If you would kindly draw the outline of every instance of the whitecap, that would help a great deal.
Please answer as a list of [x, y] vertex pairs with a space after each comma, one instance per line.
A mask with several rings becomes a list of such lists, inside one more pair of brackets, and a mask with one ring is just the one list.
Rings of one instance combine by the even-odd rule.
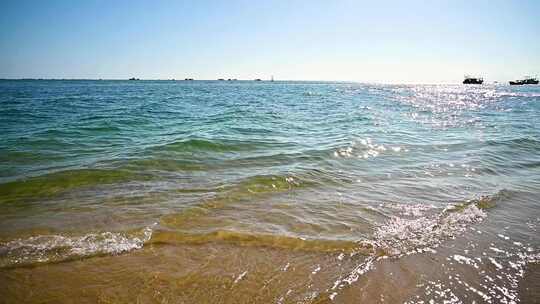
[[120, 232], [111, 232], [91, 233], [81, 236], [49, 235], [44, 235], [34, 236], [23, 239], [17, 239], [1, 244], [0, 245], [0, 267], [38, 263], [55, 262], [76, 258], [105, 254], [115, 255], [142, 248], [145, 243], [152, 237], [152, 227], [146, 227], [141, 231], [132, 235]]

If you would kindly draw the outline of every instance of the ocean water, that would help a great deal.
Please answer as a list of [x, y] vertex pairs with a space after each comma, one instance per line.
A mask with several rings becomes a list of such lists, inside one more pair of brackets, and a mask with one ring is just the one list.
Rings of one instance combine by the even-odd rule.
[[321, 82], [119, 81], [1, 81], [0, 91], [0, 303], [444, 303], [539, 303], [540, 295], [540, 86], [474, 85], [387, 85]]

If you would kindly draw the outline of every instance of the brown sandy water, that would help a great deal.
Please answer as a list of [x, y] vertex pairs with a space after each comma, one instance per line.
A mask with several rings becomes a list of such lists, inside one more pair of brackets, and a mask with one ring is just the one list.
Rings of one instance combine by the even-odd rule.
[[[360, 241], [335, 241], [328, 237], [308, 238], [280, 235], [270, 232], [241, 232], [243, 225], [237, 223], [249, 219], [262, 223], [261, 217], [254, 220], [254, 207], [245, 202], [241, 205], [229, 204], [197, 211], [187, 210], [190, 220], [182, 213], [163, 216], [160, 222], [144, 230], [89, 237], [68, 237], [30, 244], [30, 239], [20, 239], [22, 247], [17, 250], [11, 242], [3, 247], [13, 250], [4, 255], [3, 266], [0, 270], [0, 292], [5, 303], [307, 303], [422, 303], [450, 301], [500, 303], [509, 302], [536, 303], [538, 296], [538, 251], [531, 245], [537, 241], [538, 218], [528, 220], [526, 230], [513, 229], [511, 218], [524, 216], [519, 204], [527, 204], [528, 193], [499, 193], [493, 196], [454, 205], [444, 210], [391, 203], [366, 209], [368, 214], [394, 214], [384, 224], [372, 226], [373, 238]], [[266, 225], [280, 219], [260, 210], [256, 215], [263, 217]], [[37, 247], [44, 244], [54, 248], [45, 253]], [[308, 225], [294, 229], [312, 232], [313, 228]], [[22, 254], [32, 258], [20, 260]]]

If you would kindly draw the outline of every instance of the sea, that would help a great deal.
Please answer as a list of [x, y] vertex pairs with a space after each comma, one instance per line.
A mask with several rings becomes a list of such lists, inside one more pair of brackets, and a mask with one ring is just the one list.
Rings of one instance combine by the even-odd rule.
[[256, 81], [0, 80], [0, 303], [540, 303], [540, 86], [478, 85], [398, 85], [343, 82]]

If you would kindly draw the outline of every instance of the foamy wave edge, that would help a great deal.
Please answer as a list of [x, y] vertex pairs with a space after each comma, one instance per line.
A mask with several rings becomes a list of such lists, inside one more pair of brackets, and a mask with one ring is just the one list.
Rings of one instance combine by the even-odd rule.
[[407, 255], [428, 252], [436, 252], [435, 248], [448, 239], [454, 238], [461, 234], [471, 226], [482, 221], [487, 217], [487, 213], [476, 205], [483, 202], [486, 198], [480, 199], [464, 206], [450, 205], [439, 213], [428, 217], [423, 212], [430, 208], [418, 209], [416, 205], [411, 206], [403, 205], [396, 206], [404, 208], [403, 214], [413, 213], [416, 218], [410, 219], [405, 217], [393, 216], [375, 228], [373, 240], [365, 241], [375, 248], [375, 254], [367, 258], [350, 272], [336, 280], [331, 288], [326, 291], [330, 300], [334, 299], [340, 291], [356, 282], [362, 276], [376, 267], [376, 263], [381, 259], [398, 258]]
[[60, 262], [68, 260], [100, 255], [116, 255], [142, 248], [144, 244], [151, 239], [154, 225], [152, 225], [132, 234], [121, 232], [111, 232], [91, 233], [81, 236], [47, 235], [32, 236], [28, 238], [12, 240], [4, 243], [0, 243], [0, 267], [13, 267], [55, 262]]

